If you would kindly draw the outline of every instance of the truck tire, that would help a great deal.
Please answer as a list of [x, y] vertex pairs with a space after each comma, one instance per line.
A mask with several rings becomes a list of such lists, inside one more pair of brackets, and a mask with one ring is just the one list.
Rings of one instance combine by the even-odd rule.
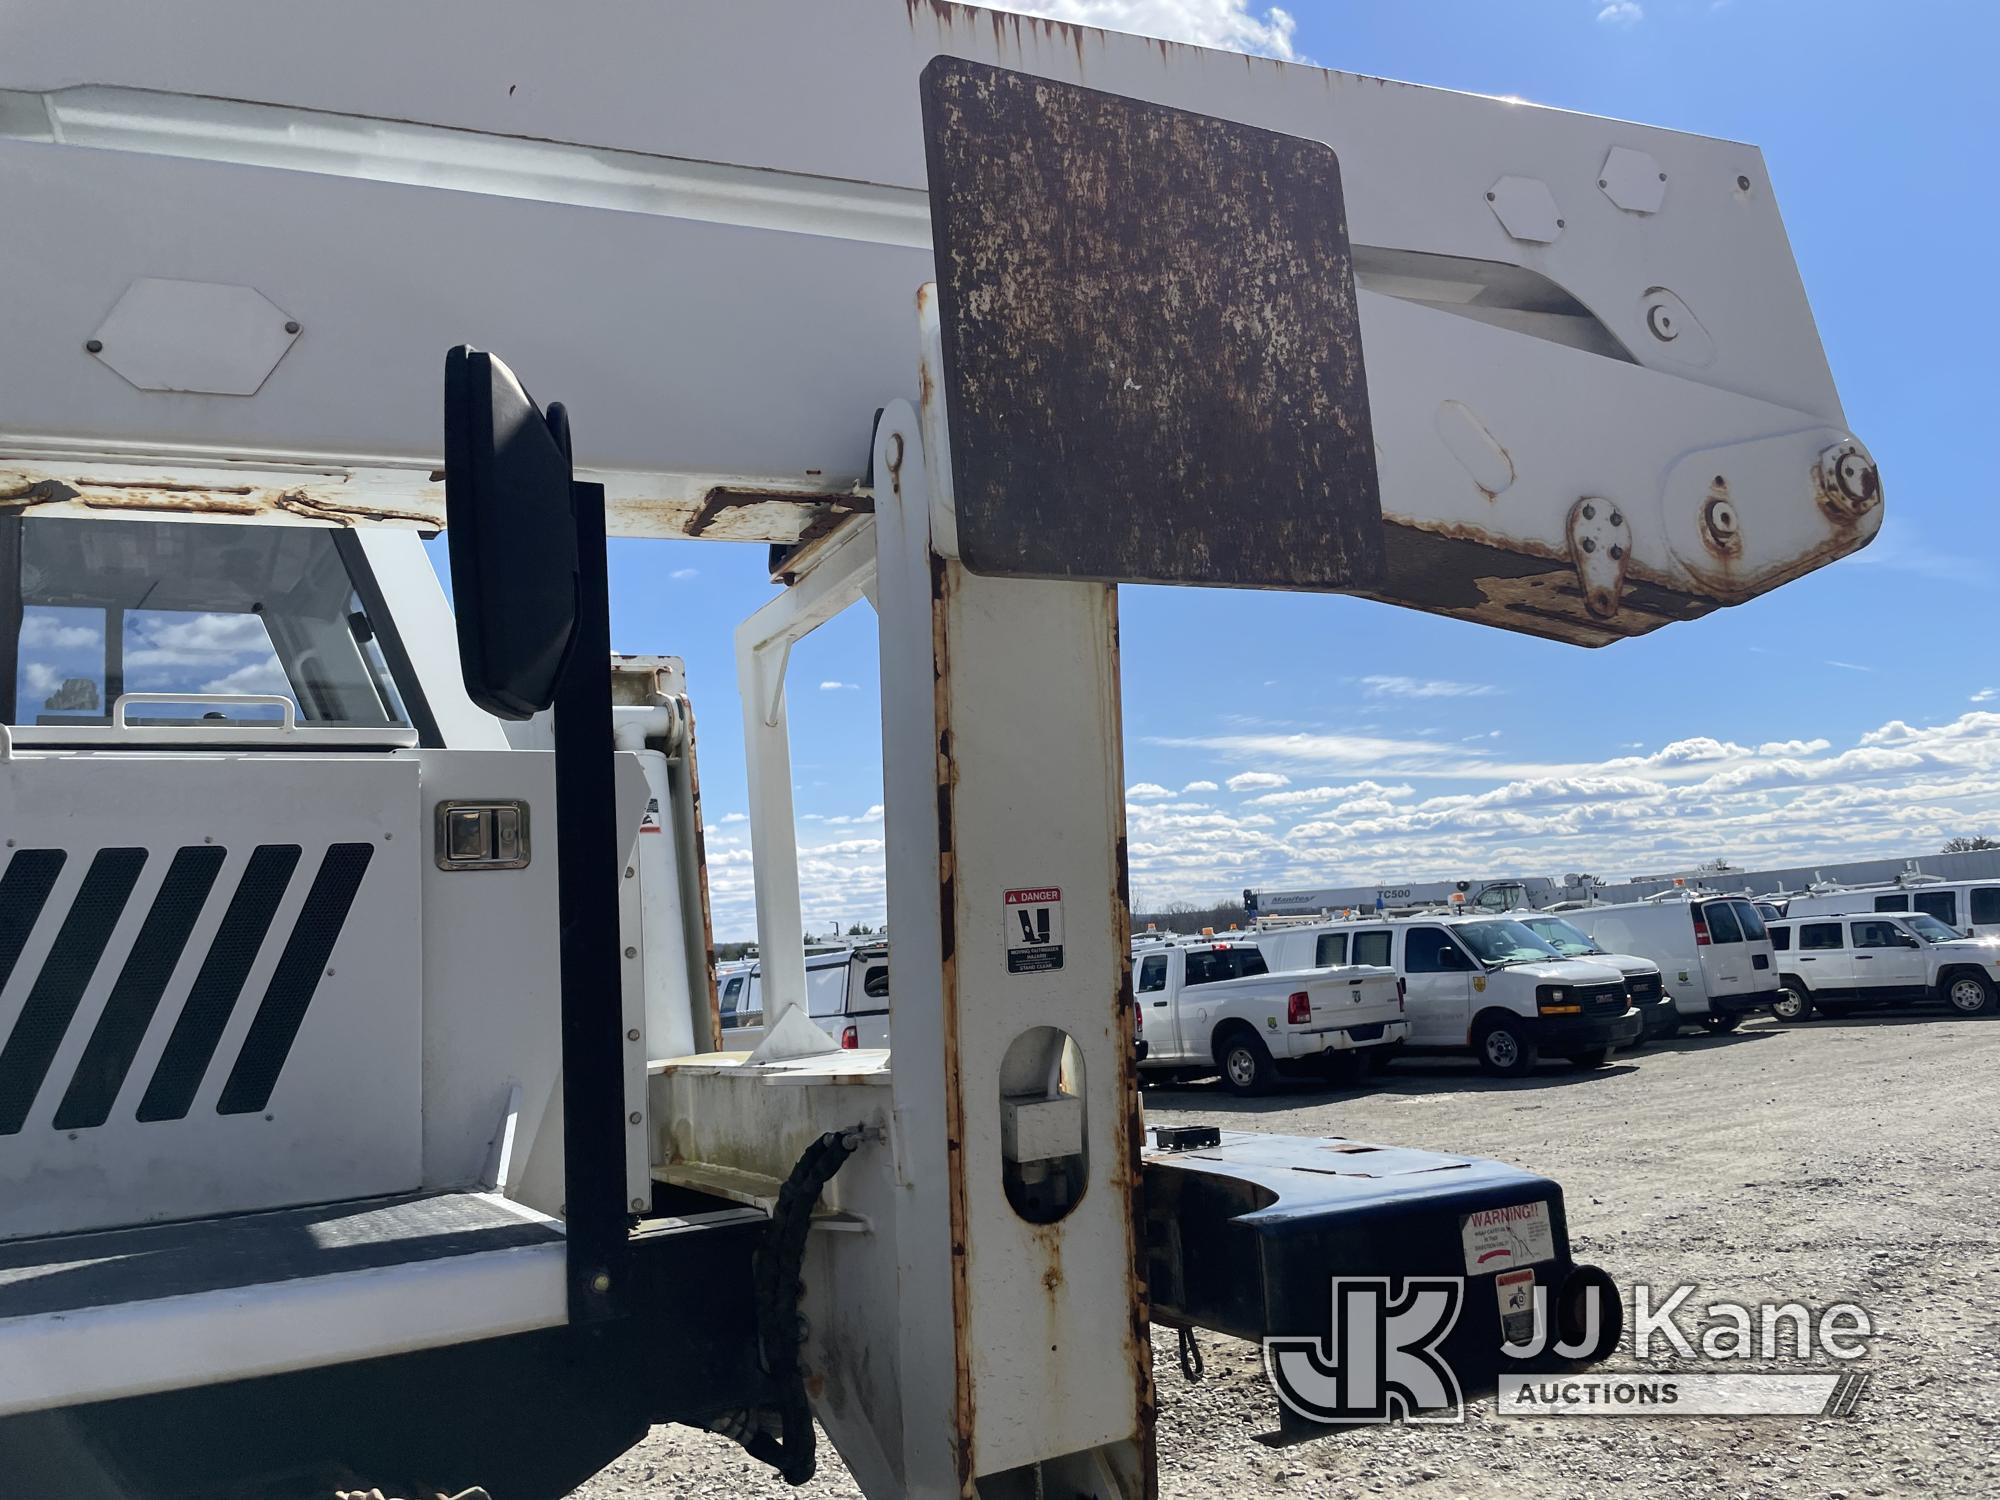
[[1503, 1015], [1486, 1017], [1476, 1025], [1473, 1037], [1474, 1052], [1482, 1070], [1500, 1077], [1521, 1077], [1531, 1072], [1539, 1059], [1539, 1047], [1521, 1019]]
[[1579, 1070], [1591, 1070], [1605, 1066], [1609, 1060], [1611, 1048], [1605, 1047], [1595, 1047], [1586, 1049], [1570, 1054], [1570, 1060]]
[[1224, 1032], [1215, 1043], [1215, 1058], [1222, 1084], [1229, 1092], [1240, 1097], [1258, 1096], [1269, 1092], [1276, 1082], [1276, 1069], [1268, 1050], [1256, 1033], [1244, 1026], [1236, 1026]]
[[1796, 1024], [1812, 1019], [1815, 1013], [1814, 1002], [1803, 984], [1794, 978], [1786, 977], [1781, 982], [1777, 997], [1772, 1004], [1772, 1015], [1784, 1024]]
[[1976, 971], [1964, 970], [1952, 975], [1941, 987], [1943, 997], [1956, 1013], [1966, 1016], [1973, 1016], [1989, 1013], [1995, 1008], [1995, 991], [1992, 982]]
[[1703, 1029], [1714, 1035], [1726, 1034], [1735, 1031], [1741, 1023], [1743, 1017], [1738, 1014], [1723, 1015], [1711, 1011], [1699, 1019]]

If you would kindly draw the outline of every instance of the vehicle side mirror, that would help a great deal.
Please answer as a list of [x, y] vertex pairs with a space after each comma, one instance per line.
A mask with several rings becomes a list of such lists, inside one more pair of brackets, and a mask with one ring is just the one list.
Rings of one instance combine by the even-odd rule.
[[566, 415], [559, 404], [543, 413], [504, 363], [493, 355], [461, 345], [448, 352], [445, 371], [445, 476], [447, 535], [462, 674], [468, 694], [479, 707], [503, 719], [523, 720], [551, 705], [576, 639], [579, 611], [578, 543], [572, 501], [572, 464]]
[[1455, 945], [1446, 947], [1441, 955], [1444, 967], [1448, 970], [1461, 971], [1470, 971], [1474, 966], [1468, 955]]
[[1922, 946], [1921, 939], [1912, 934], [1906, 933], [1899, 934], [1900, 945], [1909, 948], [1918, 948]]

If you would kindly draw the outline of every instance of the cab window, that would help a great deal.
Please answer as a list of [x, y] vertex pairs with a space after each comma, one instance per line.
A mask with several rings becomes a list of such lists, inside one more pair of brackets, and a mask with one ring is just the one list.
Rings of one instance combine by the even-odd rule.
[[1958, 901], [1956, 891], [1933, 891], [1914, 894], [1913, 901], [1915, 910], [1924, 913], [1953, 928], [1958, 925]]
[[1803, 951], [1820, 951], [1839, 950], [1843, 947], [1841, 923], [1836, 922], [1802, 924], [1799, 929], [1799, 948]]
[[1316, 946], [1314, 966], [1322, 968], [1345, 964], [1347, 960], [1348, 934], [1344, 932], [1336, 933], [1329, 932], [1319, 935]]
[[1752, 902], [1738, 900], [1729, 904], [1739, 920], [1745, 940], [1753, 942], [1765, 940], [1769, 935], [1763, 919]]
[[1358, 965], [1391, 966], [1392, 935], [1387, 929], [1354, 933], [1352, 944], [1352, 962]]
[[1717, 944], [1736, 943], [1743, 941], [1743, 933], [1732, 903], [1724, 901], [1711, 901], [1704, 906], [1703, 914], [1712, 942]]
[[1414, 927], [1408, 931], [1405, 948], [1405, 972], [1412, 974], [1424, 973], [1469, 972], [1473, 966], [1442, 927]]
[[174, 694], [179, 701], [130, 705], [128, 724], [270, 723], [281, 713], [277, 705], [245, 701], [255, 695], [290, 699], [299, 722], [366, 727], [405, 726], [411, 722], [387, 666], [382, 643], [364, 601], [366, 566], [352, 540], [331, 529], [295, 526], [18, 516], [0, 519], [0, 710], [6, 722], [25, 727], [108, 726], [118, 697], [130, 693]]
[[1983, 887], [1974, 889], [1969, 893], [1971, 921], [1976, 925], [1987, 925], [2000, 924], [2000, 887]]
[[1909, 897], [1903, 894], [1876, 896], [1874, 900], [1873, 909], [1878, 912], [1903, 912], [1909, 910]]
[[1782, 952], [1791, 950], [1791, 930], [1781, 926], [1773, 926], [1768, 929], [1769, 936], [1775, 951]]
[[1167, 955], [1155, 954], [1146, 957], [1141, 963], [1136, 990], [1142, 994], [1165, 990], [1167, 982]]
[[1852, 923], [1852, 942], [1855, 949], [1883, 949], [1907, 946], [1904, 940], [1905, 935], [1895, 923], [1887, 921], [1865, 920]]
[[1230, 946], [1203, 951], [1191, 951], [1186, 954], [1185, 985], [1194, 986], [1268, 973], [1268, 966], [1261, 951], [1253, 946]]
[[886, 999], [889, 994], [889, 972], [886, 964], [871, 966], [865, 972], [863, 989], [865, 997], [875, 999]]

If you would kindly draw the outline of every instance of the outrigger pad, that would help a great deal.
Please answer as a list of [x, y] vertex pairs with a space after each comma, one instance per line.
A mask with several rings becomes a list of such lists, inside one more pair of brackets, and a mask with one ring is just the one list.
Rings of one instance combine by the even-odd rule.
[[1380, 502], [1339, 163], [1328, 145], [951, 57], [936, 57], [924, 71], [922, 89], [959, 552], [966, 567], [984, 575], [1313, 589], [1364, 587], [1380, 578], [1384, 562]]

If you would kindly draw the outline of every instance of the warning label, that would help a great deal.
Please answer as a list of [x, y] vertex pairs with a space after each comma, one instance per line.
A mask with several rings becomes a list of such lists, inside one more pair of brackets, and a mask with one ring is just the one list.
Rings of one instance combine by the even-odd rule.
[[1006, 890], [1003, 901], [1003, 943], [1007, 956], [1007, 967], [1009, 974], [1038, 973], [1062, 969], [1064, 960], [1062, 903], [1060, 888], [1043, 887]]
[[1554, 1237], [1546, 1201], [1475, 1212], [1462, 1218], [1462, 1238], [1467, 1272], [1474, 1275], [1502, 1271], [1554, 1258]]
[[1532, 1269], [1524, 1269], [1502, 1272], [1495, 1280], [1496, 1297], [1503, 1343], [1526, 1347], [1533, 1342], [1535, 1331], [1535, 1313], [1534, 1302], [1535, 1276]]

